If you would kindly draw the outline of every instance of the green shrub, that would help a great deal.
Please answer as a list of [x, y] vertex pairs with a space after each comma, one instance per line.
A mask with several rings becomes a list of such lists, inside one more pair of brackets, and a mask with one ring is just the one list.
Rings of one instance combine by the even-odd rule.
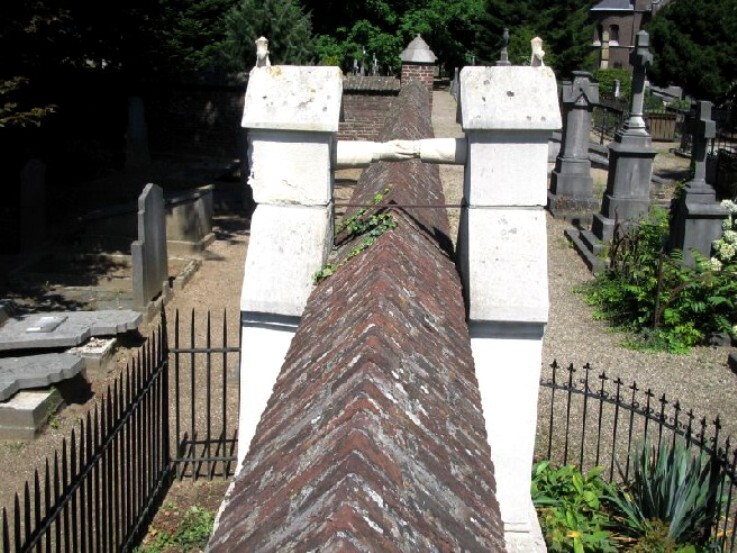
[[632, 77], [629, 71], [619, 68], [609, 68], [607, 69], [598, 69], [594, 71], [594, 78], [598, 81], [601, 94], [608, 96], [613, 96], [615, 91], [615, 80], [620, 80], [620, 97], [628, 100], [631, 94]]
[[601, 499], [614, 494], [614, 489], [601, 478], [602, 468], [596, 468], [585, 474], [571, 464], [557, 469], [552, 468], [548, 460], [535, 465], [533, 472], [531, 495], [540, 516], [540, 521], [546, 540], [549, 552], [600, 552], [604, 553], [617, 551], [610, 533], [607, 529], [609, 518]]
[[[633, 469], [633, 476], [623, 487], [617, 488], [609, 498], [617, 514], [618, 528], [622, 533], [641, 539], [638, 551], [676, 551], [675, 544], [693, 544], [706, 545], [716, 518], [721, 478], [721, 472], [714, 458], [707, 458], [703, 455], [695, 455], [681, 441], [662, 443], [657, 448], [646, 443], [634, 450], [630, 463]], [[644, 548], [649, 542], [651, 548]]]
[[665, 247], [669, 233], [668, 212], [656, 208], [649, 218], [626, 232], [616, 231], [609, 250], [609, 265], [592, 282], [579, 288], [588, 303], [596, 308], [595, 316], [607, 320], [612, 326], [631, 333], [625, 344], [633, 348], [685, 353], [693, 346], [704, 342], [714, 333], [731, 332], [733, 323], [737, 320], [737, 279], [733, 278], [736, 267], [729, 267], [716, 270], [705, 260], [698, 260], [696, 269], [682, 265], [681, 251], [666, 254]]

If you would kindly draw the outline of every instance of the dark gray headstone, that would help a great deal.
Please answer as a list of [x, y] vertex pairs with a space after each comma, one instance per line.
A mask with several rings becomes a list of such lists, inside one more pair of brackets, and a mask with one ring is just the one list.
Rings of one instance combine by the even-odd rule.
[[593, 108], [599, 101], [599, 84], [592, 82], [592, 74], [575, 70], [573, 81], [562, 83], [562, 101], [564, 113], [564, 124], [560, 152], [556, 159], [556, 165], [551, 177], [550, 191], [548, 195], [548, 208], [554, 216], [573, 217], [590, 221], [592, 212], [598, 208], [600, 201], [593, 196], [593, 179], [591, 175], [591, 163], [589, 157], [589, 147]]
[[145, 309], [150, 301], [161, 294], [164, 284], [168, 279], [168, 262], [165, 211], [165, 205], [162, 188], [149, 182], [144, 189], [138, 200], [138, 240], [134, 241], [131, 246], [132, 262], [134, 305], [136, 309]]
[[572, 237], [575, 246], [583, 256], [586, 263], [595, 272], [602, 268], [601, 252], [612, 239], [616, 225], [620, 224], [624, 230], [636, 224], [648, 214], [650, 203], [650, 186], [653, 162], [656, 152], [652, 145], [651, 137], [647, 131], [643, 115], [646, 69], [652, 61], [652, 55], [649, 50], [649, 35], [645, 30], [637, 33], [636, 46], [631, 55], [631, 60], [633, 67], [632, 96], [629, 117], [615, 135], [614, 141], [609, 145], [609, 168], [607, 184], [602, 203], [600, 212], [594, 216], [590, 231], [582, 230], [578, 236]]
[[705, 257], [710, 257], [713, 241], [722, 236], [722, 221], [728, 216], [728, 211], [717, 202], [715, 189], [706, 182], [706, 169], [707, 141], [716, 136], [716, 127], [711, 115], [712, 103], [703, 101], [696, 104], [694, 117], [690, 118], [689, 132], [693, 135], [692, 157], [694, 164], [693, 178], [685, 185], [684, 190], [675, 207], [671, 231], [671, 248], [682, 250], [684, 263], [691, 266], [696, 265], [692, 252], [697, 252]]
[[145, 116], [144, 104], [142, 98], [136, 96], [128, 98], [128, 122], [126, 136], [126, 166], [130, 168], [140, 167], [149, 165], [151, 161], [148, 142], [148, 134]]

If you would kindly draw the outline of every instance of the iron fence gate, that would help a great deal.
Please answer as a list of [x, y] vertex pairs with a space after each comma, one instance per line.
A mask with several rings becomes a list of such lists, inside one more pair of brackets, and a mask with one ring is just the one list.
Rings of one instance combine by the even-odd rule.
[[[173, 424], [176, 441], [172, 458], [178, 478], [189, 477], [195, 479], [206, 476], [209, 480], [215, 477], [227, 478], [234, 473], [237, 460], [237, 431], [239, 398], [238, 375], [240, 346], [229, 344], [229, 336], [239, 338], [239, 332], [229, 331], [227, 313], [223, 313], [219, 328], [214, 331], [211, 313], [207, 313], [206, 320], [198, 323], [193, 309], [188, 321], [182, 324], [178, 310], [175, 317], [172, 345], [169, 350], [172, 370]], [[239, 319], [235, 319], [239, 329]]]

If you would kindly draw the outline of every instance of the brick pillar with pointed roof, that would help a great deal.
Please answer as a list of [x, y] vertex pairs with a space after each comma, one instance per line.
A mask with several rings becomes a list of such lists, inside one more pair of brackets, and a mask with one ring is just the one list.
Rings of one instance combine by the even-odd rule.
[[422, 38], [419, 33], [400, 55], [402, 63], [401, 70], [401, 83], [403, 86], [409, 82], [417, 80], [425, 83], [430, 93], [430, 101], [432, 106], [432, 95], [435, 70], [435, 66], [437, 58], [428, 45]]

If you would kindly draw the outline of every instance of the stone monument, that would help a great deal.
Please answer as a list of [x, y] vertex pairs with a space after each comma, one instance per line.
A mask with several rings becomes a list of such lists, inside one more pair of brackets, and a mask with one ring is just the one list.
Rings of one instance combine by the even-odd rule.
[[633, 68], [632, 93], [629, 118], [617, 132], [614, 140], [609, 147], [609, 170], [607, 184], [602, 203], [601, 212], [594, 216], [590, 231], [578, 231], [573, 229], [566, 232], [591, 270], [596, 273], [603, 265], [600, 255], [613, 236], [615, 225], [619, 224], [625, 229], [635, 224], [647, 215], [650, 203], [650, 188], [653, 160], [656, 154], [643, 117], [646, 69], [652, 61], [652, 55], [649, 50], [649, 34], [645, 31], [640, 31], [636, 38], [636, 46], [630, 57]]
[[500, 59], [496, 63], [497, 66], [508, 66], [512, 63], [509, 61], [508, 52], [509, 37], [510, 37], [508, 29], [505, 26], [503, 33], [503, 46], [500, 53]]
[[588, 156], [593, 107], [599, 102], [599, 85], [593, 81], [590, 73], [579, 71], [573, 71], [573, 82], [565, 82], [562, 86], [562, 103], [564, 115], [564, 122], [561, 151], [556, 160], [555, 168], [551, 176], [550, 190], [548, 194], [548, 208], [554, 217], [571, 218], [578, 221], [585, 220], [590, 223], [592, 212], [598, 208], [599, 202], [593, 195], [593, 179], [591, 175], [591, 163]]
[[727, 210], [717, 202], [714, 188], [705, 181], [707, 141], [716, 135], [715, 123], [711, 117], [712, 104], [706, 100], [696, 103], [695, 114], [690, 118], [689, 131], [693, 137], [692, 158], [694, 165], [693, 178], [688, 182], [674, 206], [674, 215], [671, 227], [671, 248], [682, 250], [684, 264], [691, 266], [695, 266], [694, 251], [707, 258], [711, 255], [712, 242], [721, 236], [723, 219], [728, 215]]

